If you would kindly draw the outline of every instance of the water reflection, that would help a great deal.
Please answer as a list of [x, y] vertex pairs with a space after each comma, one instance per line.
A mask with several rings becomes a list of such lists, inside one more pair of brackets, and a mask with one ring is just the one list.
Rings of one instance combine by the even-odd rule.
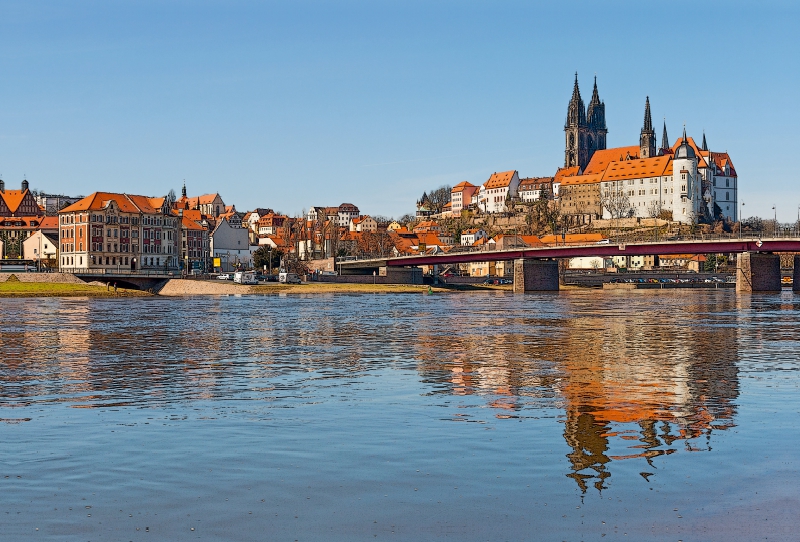
[[[642, 460], [642, 478], [648, 480], [658, 469], [657, 459], [678, 452], [711, 450], [712, 432], [734, 427], [739, 389], [739, 352], [765, 332], [752, 330], [751, 318], [764, 316], [730, 292], [672, 292], [615, 297], [597, 293], [550, 296], [456, 295], [422, 299], [416, 296], [343, 296], [109, 300], [49, 299], [32, 304], [24, 300], [4, 300], [0, 310], [0, 408], [56, 403], [92, 408], [131, 405], [182, 408], [194, 401], [217, 401], [222, 409], [230, 401], [255, 401], [260, 409], [288, 407], [305, 402], [365, 400], [382, 389], [379, 376], [396, 371], [416, 372], [421, 380], [417, 396], [448, 407], [445, 419], [486, 422], [489, 418], [531, 420], [558, 412], [568, 450], [569, 472], [582, 491], [607, 488], [615, 461]], [[482, 406], [456, 410], [459, 398]], [[769, 333], [784, 337], [787, 331], [774, 328]], [[795, 311], [794, 305], [769, 309]], [[8, 421], [25, 418], [6, 414]]]

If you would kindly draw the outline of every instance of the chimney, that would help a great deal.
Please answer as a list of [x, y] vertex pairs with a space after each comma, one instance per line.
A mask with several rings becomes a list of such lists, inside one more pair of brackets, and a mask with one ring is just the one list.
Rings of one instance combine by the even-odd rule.
[[0, 180], [0, 192], [5, 192], [5, 185], [3, 180], [1, 178]]
[[28, 190], [29, 186], [29, 184], [27, 180], [23, 180], [21, 184], [22, 191]]

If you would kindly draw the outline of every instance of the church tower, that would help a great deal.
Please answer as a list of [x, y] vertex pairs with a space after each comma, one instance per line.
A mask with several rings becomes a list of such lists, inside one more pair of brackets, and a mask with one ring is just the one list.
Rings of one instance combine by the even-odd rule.
[[661, 146], [659, 150], [659, 155], [663, 155], [671, 152], [671, 148], [669, 144], [669, 140], [668, 138], [666, 124], [664, 118], [663, 130], [662, 135]]
[[650, 158], [656, 156], [656, 135], [652, 125], [651, 112], [649, 101], [649, 96], [646, 100], [644, 120], [644, 124], [640, 136], [640, 158]]
[[565, 133], [565, 167], [579, 166], [582, 170], [588, 164], [590, 155], [588, 151], [589, 129], [586, 117], [586, 111], [579, 92], [577, 73], [576, 73], [572, 97], [568, 105], [568, 113], [564, 129]]
[[589, 160], [590, 160], [595, 150], [601, 150], [606, 149], [606, 137], [608, 131], [606, 127], [604, 102], [600, 101], [595, 75], [593, 93], [587, 111], [587, 121], [589, 129], [589, 138], [588, 142]]

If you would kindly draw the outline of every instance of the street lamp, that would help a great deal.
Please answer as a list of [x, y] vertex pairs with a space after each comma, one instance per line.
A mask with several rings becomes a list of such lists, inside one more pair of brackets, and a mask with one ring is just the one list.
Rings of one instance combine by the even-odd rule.
[[777, 221], [776, 207], [777, 206], [773, 205], [772, 210], [774, 211], [773, 230], [773, 237], [776, 237], [777, 235], [778, 224]]
[[744, 202], [741, 202], [740, 208], [739, 221], [739, 229], [740, 239], [742, 236], [742, 232], [743, 212], [743, 208], [745, 204]]

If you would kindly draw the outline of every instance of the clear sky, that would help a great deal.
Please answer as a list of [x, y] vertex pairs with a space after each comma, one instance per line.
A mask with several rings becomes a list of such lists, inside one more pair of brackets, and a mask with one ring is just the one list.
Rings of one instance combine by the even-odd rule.
[[364, 213], [398, 216], [412, 210], [421, 191], [466, 180], [479, 185], [495, 171], [517, 169], [522, 177], [551, 175], [563, 164], [564, 122], [576, 70], [584, 99], [588, 103], [594, 73], [606, 108], [609, 147], [638, 144], [645, 98], [649, 94], [659, 139], [664, 116], [673, 142], [683, 127], [699, 141], [705, 128], [710, 149], [729, 152], [740, 178], [745, 215], [771, 216], [775, 204], [780, 221], [796, 220], [800, 203], [800, 180], [793, 161], [798, 154], [800, 43], [798, 2], [637, 2], [365, 1], [84, 1], [4, 0], [0, 5], [0, 172], [8, 187], [15, 187], [26, 175], [33, 189], [83, 195], [99, 190], [161, 195], [185, 182], [190, 195], [217, 191], [240, 211], [266, 206], [293, 215], [313, 205], [357, 204]]

